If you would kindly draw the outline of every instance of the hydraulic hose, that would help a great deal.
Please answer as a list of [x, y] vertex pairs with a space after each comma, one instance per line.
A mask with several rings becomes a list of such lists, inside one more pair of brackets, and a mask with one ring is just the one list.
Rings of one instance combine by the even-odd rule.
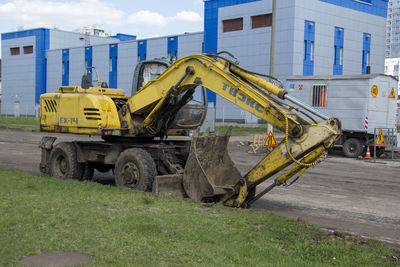
[[290, 158], [297, 164], [304, 167], [310, 167], [315, 166], [318, 164], [317, 160], [311, 163], [304, 163], [297, 160], [294, 157], [291, 153], [289, 147], [288, 141], [289, 133], [289, 124], [287, 115], [284, 113], [282, 113], [285, 119], [285, 143], [287, 152]]

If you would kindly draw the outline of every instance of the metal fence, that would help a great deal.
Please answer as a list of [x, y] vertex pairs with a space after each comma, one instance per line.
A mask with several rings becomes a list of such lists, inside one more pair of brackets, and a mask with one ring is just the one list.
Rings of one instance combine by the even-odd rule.
[[390, 147], [391, 149], [391, 157], [393, 161], [394, 159], [394, 149], [397, 145], [397, 129], [393, 128], [374, 128], [374, 162], [376, 162], [377, 152], [377, 147], [383, 147], [385, 148]]
[[1, 103], [0, 101], [0, 116], [3, 117], [39, 117], [39, 107], [26, 106], [19, 103], [18, 102], [14, 103]]

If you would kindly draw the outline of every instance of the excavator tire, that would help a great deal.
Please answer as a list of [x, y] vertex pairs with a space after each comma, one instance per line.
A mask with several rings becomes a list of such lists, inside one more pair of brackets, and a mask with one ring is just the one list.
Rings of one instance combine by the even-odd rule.
[[144, 191], [151, 191], [153, 182], [156, 175], [157, 174], [155, 162], [149, 153], [142, 149], [136, 148], [131, 148], [123, 151], [119, 156], [116, 163], [115, 168], [115, 181], [117, 186], [130, 187], [128, 188]]
[[54, 177], [62, 179], [81, 179], [82, 175], [82, 164], [78, 163], [77, 159], [76, 150], [75, 146], [71, 143], [63, 142], [56, 145], [52, 150], [50, 155], [49, 164], [49, 174]]

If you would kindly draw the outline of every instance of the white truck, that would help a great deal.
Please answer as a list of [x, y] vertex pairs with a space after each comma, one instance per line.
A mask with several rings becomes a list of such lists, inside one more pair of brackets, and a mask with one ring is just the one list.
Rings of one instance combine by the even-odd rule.
[[[386, 128], [397, 129], [396, 120], [398, 92], [398, 82], [395, 77], [382, 74], [368, 74], [366, 75], [298, 76], [288, 77], [286, 87], [292, 97], [300, 100], [327, 115], [331, 117], [335, 117], [341, 119], [343, 134], [336, 144], [343, 146], [343, 152], [346, 157], [358, 157], [364, 153], [367, 145], [374, 146], [374, 128]], [[377, 156], [384, 152], [384, 147], [377, 148]]]

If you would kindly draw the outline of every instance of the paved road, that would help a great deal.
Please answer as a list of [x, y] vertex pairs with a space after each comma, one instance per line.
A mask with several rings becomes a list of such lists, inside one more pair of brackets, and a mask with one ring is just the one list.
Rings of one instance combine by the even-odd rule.
[[[400, 246], [400, 162], [381, 161], [380, 163], [373, 163], [352, 159], [348, 159], [337, 156], [332, 156], [318, 166], [307, 171], [298, 182], [288, 188], [280, 187], [273, 190], [253, 205], [254, 209], [262, 209], [294, 218], [299, 217], [328, 229], [335, 229], [352, 232], [364, 236], [373, 237], [395, 245]], [[19, 131], [0, 129], [0, 166], [39, 175], [40, 150], [38, 144], [44, 133]], [[240, 146], [238, 141], [242, 138], [232, 137], [229, 148], [231, 156], [239, 170], [244, 174], [263, 157], [247, 153], [250, 147]], [[64, 141], [79, 139], [92, 140], [98, 140], [97, 136], [92, 138], [84, 136], [66, 135], [57, 135]], [[260, 188], [269, 184], [265, 182]], [[113, 178], [109, 173], [107, 178]]]
[[[368, 237], [376, 238], [399, 247], [400, 244], [400, 161], [379, 160], [377, 163], [361, 160], [345, 158], [340, 155], [334, 155], [329, 157], [318, 166], [307, 170], [301, 178], [296, 183], [289, 187], [277, 187], [253, 204], [253, 208], [268, 210], [278, 214], [295, 218], [299, 217], [328, 229], [346, 231]], [[231, 157], [243, 175], [262, 159], [263, 155], [244, 154], [249, 148], [240, 146], [237, 141], [231, 144], [230, 149]], [[267, 181], [257, 188], [257, 192], [266, 187], [271, 182]]]

